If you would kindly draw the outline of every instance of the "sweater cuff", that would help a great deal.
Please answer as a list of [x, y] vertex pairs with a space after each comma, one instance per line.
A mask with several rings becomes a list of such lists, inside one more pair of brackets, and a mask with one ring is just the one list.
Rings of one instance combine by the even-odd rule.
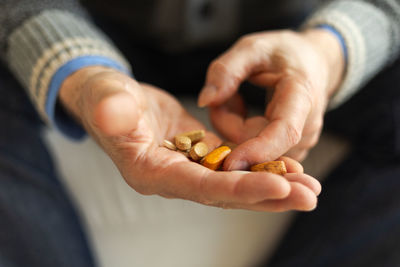
[[347, 65], [347, 61], [348, 55], [347, 49], [345, 41], [343, 37], [336, 29], [329, 25], [323, 24], [321, 25], [317, 25], [316, 28], [322, 29], [327, 31], [334, 35], [337, 39], [340, 44], [342, 51], [345, 64], [346, 65]]
[[76, 125], [62, 113], [55, 109], [58, 90], [65, 78], [73, 72], [85, 66], [100, 65], [112, 67], [130, 74], [130, 66], [108, 38], [88, 22], [71, 13], [59, 10], [47, 10], [29, 19], [13, 32], [8, 39], [7, 60], [10, 68], [20, 82], [27, 90], [31, 99], [42, 118], [46, 122], [54, 121], [56, 126], [69, 136], [76, 137], [82, 136], [83, 130]]
[[320, 25], [328, 25], [338, 33], [343, 39], [347, 52], [347, 61], [346, 70], [341, 85], [332, 98], [330, 102], [330, 108], [336, 107], [346, 101], [373, 77], [376, 73], [380, 71], [389, 60], [393, 53], [390, 52], [391, 48], [391, 39], [392, 31], [389, 20], [383, 12], [370, 3], [359, 1], [345, 1], [341, 0], [333, 2], [317, 12], [309, 18], [303, 27], [310, 28], [318, 27]]

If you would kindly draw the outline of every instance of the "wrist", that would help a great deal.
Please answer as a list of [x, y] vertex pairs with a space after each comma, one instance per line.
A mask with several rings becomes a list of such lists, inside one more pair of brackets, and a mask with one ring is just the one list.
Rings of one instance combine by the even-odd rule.
[[316, 28], [314, 29], [309, 29], [302, 33], [319, 52], [324, 59], [327, 66], [328, 75], [327, 88], [327, 94], [329, 98], [334, 94], [339, 87], [342, 81], [344, 74], [346, 62], [345, 57], [345, 52], [342, 46], [341, 42], [338, 37], [333, 34], [333, 33], [321, 28]]
[[82, 106], [84, 97], [88, 88], [85, 85], [94, 77], [102, 73], [110, 72], [111, 71], [115, 71], [114, 69], [102, 66], [89, 66], [80, 69], [69, 76], [64, 80], [60, 88], [59, 93], [59, 100], [62, 105], [68, 113], [74, 117], [78, 122], [81, 122]]

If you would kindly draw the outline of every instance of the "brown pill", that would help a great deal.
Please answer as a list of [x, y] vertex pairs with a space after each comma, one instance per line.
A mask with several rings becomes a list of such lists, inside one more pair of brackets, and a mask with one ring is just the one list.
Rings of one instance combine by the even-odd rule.
[[197, 161], [201, 159], [205, 156], [207, 155], [209, 149], [208, 148], [207, 144], [206, 144], [203, 142], [199, 142], [192, 146], [192, 147], [189, 154], [190, 154], [190, 157], [195, 161]]
[[256, 172], [264, 171], [276, 174], [283, 175], [287, 173], [286, 167], [284, 162], [282, 161], [268, 161], [270, 162], [266, 162], [252, 166], [250, 169], [251, 171]]
[[184, 136], [189, 137], [192, 143], [195, 143], [199, 141], [205, 137], [205, 130], [193, 130], [195, 131], [191, 131], [180, 134], [175, 137], [175, 138], [179, 136]]
[[232, 150], [227, 146], [220, 146], [214, 150], [204, 157], [201, 163], [204, 166], [212, 170], [217, 170], [222, 164], [224, 160], [229, 154]]
[[189, 150], [191, 147], [191, 139], [189, 137], [181, 135], [175, 137], [175, 144], [178, 149], [184, 151]]

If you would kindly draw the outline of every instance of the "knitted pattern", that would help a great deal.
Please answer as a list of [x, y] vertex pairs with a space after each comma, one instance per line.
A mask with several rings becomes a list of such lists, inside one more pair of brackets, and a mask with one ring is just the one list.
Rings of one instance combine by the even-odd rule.
[[11, 69], [24, 87], [28, 89], [29, 94], [43, 119], [47, 120], [45, 108], [48, 93], [49, 85], [53, 76], [59, 68], [69, 61], [73, 59], [85, 56], [100, 56], [109, 58], [117, 62], [129, 70], [130, 68], [128, 63], [112, 44], [113, 43], [94, 27], [84, 20], [68, 12], [57, 10], [47, 10], [27, 20], [11, 34], [8, 40], [9, 48], [7, 52], [7, 60]]
[[364, 85], [375, 75], [398, 56], [400, 45], [400, 8], [399, 1], [353, 1], [343, 0], [341, 1], [334, 1], [316, 13], [306, 22], [305, 27], [315, 27], [319, 25], [325, 24], [329, 25], [339, 32], [345, 41], [348, 52], [347, 66], [345, 74], [340, 87], [331, 100], [330, 107], [335, 107], [344, 102], [360, 89]]

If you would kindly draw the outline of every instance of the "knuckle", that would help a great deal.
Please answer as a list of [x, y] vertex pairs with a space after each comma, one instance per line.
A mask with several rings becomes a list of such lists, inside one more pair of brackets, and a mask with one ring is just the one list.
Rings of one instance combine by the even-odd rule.
[[314, 106], [315, 102], [315, 96], [314, 98], [315, 93], [315, 89], [313, 85], [309, 79], [308, 79], [306, 74], [299, 71], [300, 72], [296, 74], [289, 78], [292, 83], [293, 81], [293, 84], [297, 84], [297, 86], [293, 88], [298, 92], [298, 95], [302, 98], [300, 99], [305, 103], [303, 104], [308, 104], [310, 108]]
[[285, 123], [285, 129], [286, 135], [288, 142], [289, 146], [291, 147], [296, 145], [300, 142], [301, 138], [302, 132], [299, 128], [290, 123]]
[[292, 30], [288, 29], [285, 29], [280, 31], [282, 39], [283, 38], [294, 38], [298, 36], [298, 33]]
[[219, 59], [217, 59], [213, 61], [212, 62], [210, 65], [210, 71], [215, 72], [217, 74], [221, 75], [225, 75], [229, 73], [229, 69], [227, 65], [221, 60]]
[[314, 135], [311, 139], [309, 143], [309, 148], [311, 148], [315, 146], [316, 146], [319, 141], [319, 134], [315, 134], [317, 135]]
[[301, 162], [306, 158], [308, 154], [308, 150], [304, 150], [302, 151], [298, 154], [297, 159], [300, 163]]
[[246, 35], [239, 39], [238, 46], [241, 47], [248, 49], [248, 48], [253, 49], [259, 49], [259, 48], [264, 46], [264, 42], [262, 38], [260, 38], [260, 36], [253, 34], [248, 34], [250, 35]]
[[310, 124], [310, 128], [312, 132], [314, 132], [319, 133], [322, 128], [323, 124], [323, 120], [321, 119], [315, 119], [317, 120], [313, 120]]
[[229, 77], [229, 78], [232, 82], [231, 86], [234, 87], [241, 83], [241, 79], [240, 74], [235, 71], [234, 71], [233, 67], [222, 60], [221, 59], [217, 59], [210, 64], [210, 74], [211, 72], [213, 77]]
[[253, 38], [254, 38], [252, 34], [247, 34], [240, 37], [236, 43], [237, 46], [240, 46], [245, 45], [251, 42]]
[[310, 107], [314, 106], [313, 87], [311, 83], [306, 79], [303, 79], [301, 82], [303, 89], [304, 87], [303, 94], [305, 101], [307, 101], [310, 106]]

